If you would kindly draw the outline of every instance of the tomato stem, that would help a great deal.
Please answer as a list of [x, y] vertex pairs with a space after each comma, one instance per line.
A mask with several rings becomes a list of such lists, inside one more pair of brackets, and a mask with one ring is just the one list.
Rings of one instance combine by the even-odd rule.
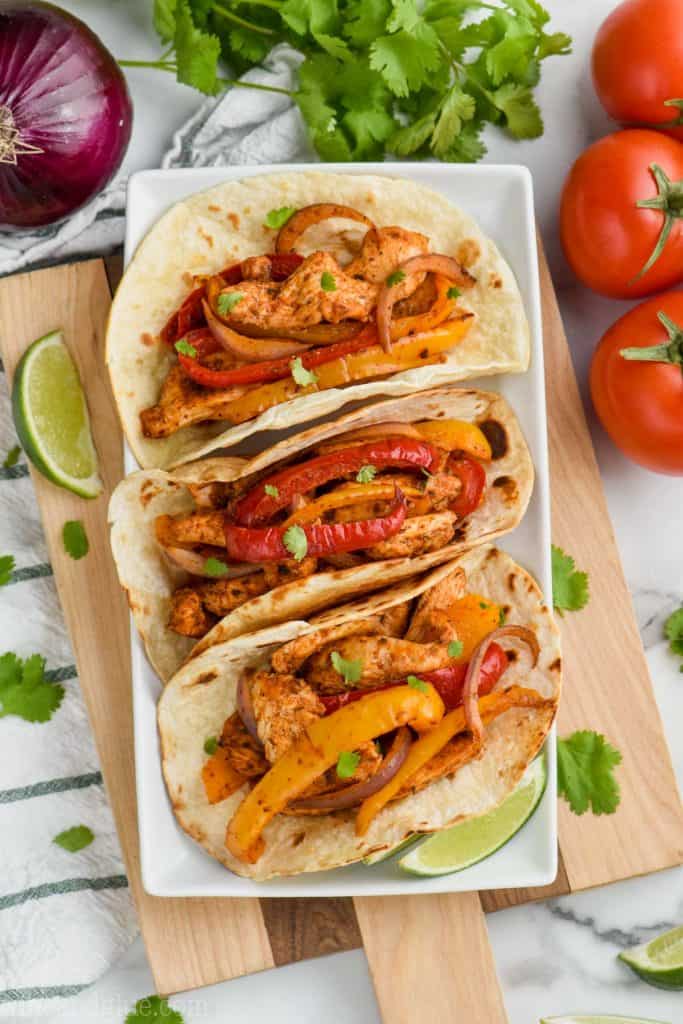
[[663, 344], [647, 347], [631, 347], [620, 350], [620, 355], [627, 360], [638, 361], [650, 361], [661, 362], [679, 366], [683, 373], [683, 329], [673, 322], [664, 312], [660, 311], [657, 315], [660, 322], [667, 331], [669, 341]]
[[662, 167], [654, 163], [649, 168], [654, 178], [657, 189], [657, 196], [650, 198], [636, 201], [637, 208], [659, 210], [664, 214], [664, 222], [656, 244], [650, 257], [631, 283], [640, 279], [649, 271], [659, 258], [667, 241], [676, 220], [683, 217], [683, 181], [672, 182]]

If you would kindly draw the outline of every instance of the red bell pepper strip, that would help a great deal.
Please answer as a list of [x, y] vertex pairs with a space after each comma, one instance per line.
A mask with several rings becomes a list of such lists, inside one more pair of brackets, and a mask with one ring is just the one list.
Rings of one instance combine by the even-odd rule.
[[450, 505], [450, 509], [457, 514], [459, 518], [464, 518], [479, 506], [483, 497], [486, 480], [486, 471], [480, 462], [466, 456], [458, 457], [451, 456], [447, 463], [446, 470], [461, 480], [462, 488], [458, 496]]
[[[440, 669], [421, 673], [418, 677], [434, 686], [444, 702], [447, 712], [461, 705], [463, 689], [468, 663], [455, 663]], [[484, 695], [490, 692], [508, 666], [507, 657], [502, 647], [494, 642], [489, 647], [482, 666], [479, 695]], [[325, 714], [330, 714], [349, 703], [354, 702], [374, 691], [400, 685], [405, 685], [407, 680], [403, 679], [390, 682], [374, 688], [356, 689], [333, 695], [318, 695], [325, 708]]]
[[[161, 332], [161, 339], [167, 344], [173, 346], [177, 340], [186, 336], [188, 332], [205, 326], [206, 322], [202, 308], [202, 302], [206, 294], [206, 285], [201, 285], [189, 294], [178, 309], [170, 317]], [[267, 254], [271, 264], [271, 276], [273, 281], [285, 281], [301, 264], [304, 258], [297, 253], [281, 254]], [[241, 261], [223, 269], [219, 275], [227, 286], [238, 284], [243, 278]]]
[[[439, 455], [436, 449], [428, 442], [407, 437], [396, 437], [359, 444], [310, 459], [305, 463], [289, 467], [263, 480], [236, 503], [233, 514], [236, 521], [241, 524], [251, 526], [266, 522], [282, 509], [290, 505], [294, 498], [332, 480], [355, 474], [365, 465], [372, 465], [378, 470], [388, 467], [419, 469], [423, 467], [428, 470], [438, 462]], [[266, 493], [266, 487], [275, 489], [276, 493]]]
[[[294, 526], [289, 529], [304, 531], [307, 545], [305, 555], [314, 556], [349, 552], [365, 548], [395, 535], [400, 529], [406, 517], [407, 503], [401, 490], [396, 487], [396, 497], [387, 515], [371, 519], [340, 523]], [[292, 554], [284, 544], [283, 539], [289, 528], [274, 526], [262, 528], [254, 528], [237, 525], [226, 518], [224, 528], [228, 558], [236, 561], [247, 562], [281, 561], [291, 558]]]

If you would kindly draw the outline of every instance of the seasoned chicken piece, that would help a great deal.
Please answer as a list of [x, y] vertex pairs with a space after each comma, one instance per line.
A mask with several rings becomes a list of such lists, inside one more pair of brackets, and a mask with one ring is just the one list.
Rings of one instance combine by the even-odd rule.
[[314, 691], [303, 681], [291, 675], [256, 672], [251, 681], [251, 693], [258, 734], [263, 744], [266, 756], [271, 764], [277, 761], [304, 732], [308, 725], [324, 715], [324, 706]]
[[304, 578], [316, 572], [317, 566], [317, 559], [313, 557], [306, 557], [299, 561], [293, 558], [267, 564], [264, 568], [264, 578], [269, 588], [274, 588], [298, 578]]
[[456, 513], [448, 511], [422, 516], [418, 516], [406, 519], [399, 532], [392, 537], [378, 543], [367, 549], [368, 557], [375, 559], [384, 559], [400, 557], [413, 557], [430, 552], [439, 550], [450, 542], [455, 531]]
[[[336, 771], [336, 766], [329, 769], [300, 794], [297, 800], [305, 799], [312, 796], [333, 793], [363, 782], [375, 775], [383, 760], [382, 755], [374, 741], [369, 741], [357, 748], [356, 753], [360, 754], [360, 760], [353, 775], [346, 779], [340, 779]], [[287, 809], [282, 813], [314, 815], [330, 813], [329, 811], [313, 810], [304, 810], [293, 807]]]
[[227, 750], [230, 763], [237, 773], [246, 778], [252, 778], [259, 777], [267, 772], [270, 767], [259, 744], [253, 739], [244, 725], [238, 712], [234, 712], [224, 724], [220, 739], [220, 745]]
[[446, 510], [458, 497], [462, 489], [462, 483], [457, 477], [448, 473], [435, 473], [427, 479], [424, 491], [424, 496], [430, 503], [432, 509], [436, 512]]
[[[311, 254], [282, 284], [257, 281], [242, 281], [238, 287], [227, 289], [243, 296], [230, 313], [230, 321], [238, 330], [240, 325], [267, 328], [286, 334], [286, 330], [315, 325], [322, 322], [337, 323], [346, 319], [365, 320], [370, 316], [376, 301], [377, 287], [347, 275], [333, 256], [323, 251]], [[335, 286], [330, 290], [323, 289], [323, 275], [330, 275]]]
[[281, 673], [292, 673], [297, 671], [313, 653], [333, 641], [346, 637], [359, 634], [365, 635], [380, 634], [389, 636], [402, 635], [407, 617], [403, 604], [391, 608], [385, 612], [332, 627], [326, 627], [315, 632], [295, 639], [285, 644], [271, 656], [271, 664], [274, 671]]
[[180, 365], [175, 365], [170, 370], [162, 386], [158, 404], [140, 412], [141, 425], [144, 436], [154, 438], [168, 437], [184, 426], [205, 421], [226, 419], [229, 404], [246, 392], [244, 386], [222, 390], [202, 388], [194, 383], [184, 374]]
[[230, 491], [229, 485], [224, 482], [216, 481], [215, 482], [194, 484], [189, 482], [184, 484], [199, 508], [211, 508], [215, 509], [224, 507], [226, 505]]
[[364, 635], [347, 637], [329, 644], [311, 657], [304, 671], [307, 682], [318, 691], [327, 694], [342, 692], [348, 688], [343, 678], [334, 668], [331, 661], [331, 652], [336, 651], [345, 660], [360, 661], [362, 666], [360, 679], [352, 685], [358, 688], [373, 687], [388, 682], [444, 667], [451, 662], [446, 646], [441, 644], [420, 644], [396, 638]]
[[[390, 274], [409, 259], [417, 255], [426, 254], [429, 250], [429, 240], [425, 235], [394, 226], [371, 229], [365, 235], [359, 255], [345, 267], [345, 273], [382, 286]], [[403, 280], [395, 285], [392, 294], [396, 301], [402, 300], [413, 293], [424, 280], [425, 273], [407, 275]]]
[[468, 733], [456, 736], [414, 774], [411, 778], [407, 780], [396, 795], [396, 799], [418, 791], [441, 778], [452, 775], [465, 764], [480, 757], [484, 749], [483, 745], [473, 738]]
[[393, 606], [377, 615], [380, 626], [380, 630], [383, 635], [400, 638], [404, 636], [409, 621], [412, 602], [407, 600]]
[[457, 639], [457, 633], [448, 620], [448, 608], [465, 594], [466, 578], [464, 570], [457, 568], [433, 587], [419, 597], [410, 625], [405, 635], [405, 639], [420, 643], [433, 642], [448, 643]]
[[176, 633], [188, 637], [199, 638], [205, 635], [212, 627], [216, 621], [215, 617], [204, 609], [199, 593], [191, 587], [184, 587], [176, 590], [172, 597], [172, 605], [167, 628]]
[[224, 522], [225, 515], [222, 511], [212, 510], [208, 511], [196, 511], [185, 516], [175, 516], [163, 515], [156, 518], [155, 523], [155, 532], [158, 542], [163, 546], [171, 547], [178, 546], [210, 545], [216, 547], [225, 547]]
[[241, 269], [243, 280], [270, 281], [272, 274], [272, 264], [270, 259], [265, 255], [249, 257], [242, 261]]

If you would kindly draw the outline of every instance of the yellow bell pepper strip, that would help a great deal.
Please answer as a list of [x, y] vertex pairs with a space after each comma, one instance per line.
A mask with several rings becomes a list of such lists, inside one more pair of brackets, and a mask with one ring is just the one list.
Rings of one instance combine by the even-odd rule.
[[448, 297], [448, 292], [452, 287], [452, 282], [442, 274], [435, 275], [436, 295], [435, 301], [427, 311], [421, 314], [396, 319], [391, 322], [390, 329], [390, 335], [393, 342], [412, 334], [428, 331], [441, 324], [456, 312], [457, 304], [457, 299]]
[[[437, 726], [422, 736], [413, 744], [400, 768], [387, 785], [365, 800], [361, 805], [356, 820], [356, 835], [365, 835], [372, 822], [379, 813], [398, 793], [410, 778], [427, 763], [455, 736], [465, 731], [466, 727], [465, 713], [463, 707], [458, 707], [443, 717]], [[508, 690], [495, 692], [481, 698], [478, 703], [482, 721], [487, 724], [511, 707], [537, 707], [549, 703], [537, 691], [513, 685]]]
[[485, 461], [490, 461], [492, 454], [488, 439], [477, 425], [471, 422], [453, 419], [425, 421], [415, 424], [418, 433], [437, 447], [450, 451], [460, 450], [473, 457]]
[[458, 639], [462, 644], [462, 651], [456, 660], [460, 662], [468, 662], [473, 652], [483, 640], [487, 636], [501, 625], [501, 607], [484, 596], [474, 593], [467, 593], [449, 606], [447, 613], [448, 619], [454, 628]]
[[[329, 511], [358, 504], [372, 503], [379, 501], [393, 501], [395, 497], [395, 485], [392, 481], [363, 484], [353, 483], [341, 486], [332, 491], [327, 493], [296, 510], [284, 523], [286, 527], [296, 523], [310, 522], [321, 517]], [[401, 484], [401, 489], [405, 496], [418, 499], [422, 497], [422, 493], [418, 488]]]
[[328, 362], [316, 368], [317, 383], [313, 386], [300, 388], [292, 378], [281, 379], [255, 387], [226, 405], [224, 420], [234, 425], [253, 419], [268, 409], [302, 395], [328, 389], [371, 378], [379, 378], [420, 366], [432, 365], [444, 361], [444, 353], [451, 349], [465, 337], [473, 321], [473, 314], [463, 313], [456, 319], [449, 320], [441, 326], [424, 334], [411, 335], [395, 343], [388, 353], [378, 344]]
[[409, 686], [399, 686], [388, 690], [369, 694], [366, 698], [311, 723], [304, 733], [258, 782], [241, 803], [227, 828], [225, 840], [226, 848], [239, 860], [249, 863], [257, 862], [265, 847], [261, 832], [271, 820], [329, 768], [336, 764], [342, 752], [355, 750], [366, 742], [407, 724], [419, 733], [434, 728], [444, 715], [444, 704], [436, 690], [431, 685], [423, 692]]
[[204, 764], [202, 768], [202, 779], [207, 799], [210, 804], [218, 803], [226, 799], [244, 785], [248, 780], [237, 773], [229, 761], [229, 753], [226, 748], [219, 746], [214, 753]]

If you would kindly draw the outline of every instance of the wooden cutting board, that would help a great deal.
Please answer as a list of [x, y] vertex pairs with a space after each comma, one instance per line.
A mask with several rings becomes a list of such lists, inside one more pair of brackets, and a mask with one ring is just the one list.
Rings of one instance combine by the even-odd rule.
[[[541, 268], [552, 490], [553, 540], [572, 553], [578, 565], [591, 573], [590, 609], [561, 620], [565, 663], [565, 687], [559, 722], [560, 734], [584, 727], [601, 730], [625, 755], [618, 774], [623, 798], [617, 815], [575, 817], [560, 803], [560, 867], [556, 881], [548, 888], [400, 898], [322, 899], [163, 899], [147, 896], [141, 885], [134, 781], [128, 615], [109, 552], [106, 512], [109, 494], [122, 475], [122, 438], [104, 367], [104, 334], [111, 293], [104, 262], [98, 259], [15, 276], [0, 281], [0, 348], [10, 382], [20, 355], [32, 340], [62, 325], [86, 387], [106, 492], [90, 503], [56, 488], [32, 471], [57, 584], [76, 659], [145, 943], [158, 991], [168, 993], [195, 988], [292, 961], [364, 945], [385, 1022], [406, 1024], [429, 1014], [434, 1020], [466, 1020], [470, 1024], [505, 1024], [506, 1018], [483, 913], [548, 896], [556, 896], [683, 863], [683, 812], [609, 518], [552, 284], [541, 252]], [[92, 546], [87, 559], [75, 564], [63, 551], [60, 531], [65, 520], [82, 518]], [[120, 261], [108, 262], [113, 282], [119, 279]], [[460, 962], [467, 963], [467, 971], [452, 970]]]

